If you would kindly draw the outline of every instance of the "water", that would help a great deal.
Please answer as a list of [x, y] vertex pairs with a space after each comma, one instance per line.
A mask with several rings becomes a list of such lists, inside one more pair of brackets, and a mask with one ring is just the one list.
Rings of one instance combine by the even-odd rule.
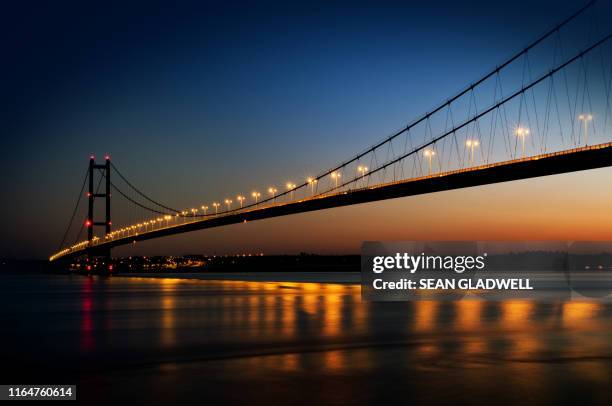
[[128, 277], [109, 278], [60, 275], [4, 275], [0, 275], [2, 290], [0, 312], [3, 327], [1, 353], [6, 383], [77, 383], [79, 400], [100, 404], [120, 399], [200, 403], [219, 401], [260, 404], [365, 404], [388, 400], [472, 403], [579, 403], [612, 404], [612, 305], [591, 302], [541, 303], [521, 301], [499, 302], [439, 302], [361, 303], [359, 286], [351, 284], [300, 283], [300, 276], [292, 275], [293, 282], [258, 282]]

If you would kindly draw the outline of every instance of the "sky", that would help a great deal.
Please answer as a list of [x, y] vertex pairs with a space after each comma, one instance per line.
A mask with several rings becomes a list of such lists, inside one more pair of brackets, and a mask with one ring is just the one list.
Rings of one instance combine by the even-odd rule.
[[[0, 257], [44, 258], [57, 249], [78, 193], [90, 154], [110, 156], [121, 171], [143, 190], [174, 207], [191, 207], [291, 179], [303, 179], [363, 150], [453, 94], [580, 7], [584, 3], [536, 0], [527, 2], [454, 1], [406, 2], [98, 2], [22, 2], [10, 5], [0, 18], [3, 59], [0, 81], [3, 158], [0, 162], [0, 177], [3, 187]], [[611, 188], [612, 169], [597, 170], [392, 200], [194, 232], [117, 249], [115, 254], [262, 253], [358, 253], [363, 240], [525, 239], [599, 240], [612, 239]]]

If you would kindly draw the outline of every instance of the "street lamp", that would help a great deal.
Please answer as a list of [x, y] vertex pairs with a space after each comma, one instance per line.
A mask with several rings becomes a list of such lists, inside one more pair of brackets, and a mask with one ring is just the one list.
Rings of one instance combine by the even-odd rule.
[[275, 187], [269, 187], [268, 191], [271, 195], [273, 199], [273, 203], [275, 202], [275, 198], [277, 190]]
[[204, 215], [207, 215], [207, 211], [209, 207], [205, 205], [201, 206], [201, 207], [204, 212]]
[[362, 165], [358, 166], [357, 171], [361, 173], [362, 180], [364, 179], [366, 172], [367, 174], [368, 168], [367, 166], [360, 166]]
[[287, 189], [290, 190], [290, 197], [292, 201], [294, 198], [294, 190], [296, 186], [296, 184], [289, 182], [286, 185]]
[[520, 126], [516, 128], [515, 133], [521, 140], [522, 148], [522, 156], [524, 159], [525, 155], [525, 137], [528, 136], [530, 132], [528, 128], [525, 128]]
[[213, 202], [212, 204], [215, 209], [215, 215], [219, 214], [218, 213], [218, 207], [221, 205], [217, 202]]
[[169, 225], [169, 220], [171, 220], [172, 216], [168, 215], [165, 215], [164, 218], [166, 221], [166, 227], [170, 226]]
[[225, 204], [227, 205], [228, 211], [229, 211], [231, 207], [232, 201], [231, 199], [225, 199]]
[[194, 221], [196, 221], [195, 217], [197, 212], [198, 212], [198, 209], [197, 208], [192, 208], [191, 210], [193, 218], [194, 216]]
[[241, 195], [238, 195], [237, 197], [237, 201], [238, 200], [240, 204], [240, 208], [244, 207], [243, 206], [243, 202], [245, 199], [245, 197]]
[[335, 180], [335, 187], [337, 190], [338, 185], [338, 181], [341, 177], [341, 173], [339, 172], [332, 172], [330, 176], [331, 176], [331, 178]]
[[467, 146], [466, 147], [470, 149], [470, 153], [469, 164], [472, 165], [473, 165], [474, 157], [474, 148], [479, 146], [479, 142], [478, 140], [474, 140], [468, 139], [465, 144]]
[[588, 144], [588, 123], [593, 120], [593, 115], [591, 114], [583, 113], [578, 116], [579, 120], [583, 122], [584, 126], [585, 146], [589, 145]]
[[426, 149], [424, 152], [424, 156], [428, 158], [429, 171], [429, 175], [433, 174], [432, 173], [432, 160], [436, 153], [435, 151], [430, 149]]
[[252, 197], [255, 199], [255, 203], [257, 206], [258, 202], [258, 198], [262, 195], [259, 192], [255, 191], [253, 192], [252, 193]]
[[307, 183], [310, 185], [311, 189], [311, 193], [314, 197], [314, 187], [318, 180], [311, 177], [310, 177], [308, 178], [307, 179]]

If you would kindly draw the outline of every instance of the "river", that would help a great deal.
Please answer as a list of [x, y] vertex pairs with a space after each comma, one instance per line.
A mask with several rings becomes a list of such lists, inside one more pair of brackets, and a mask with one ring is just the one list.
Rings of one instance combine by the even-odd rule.
[[612, 306], [595, 302], [538, 303], [529, 301], [425, 301], [382, 303], [362, 302], [358, 284], [301, 282], [318, 279], [308, 275], [278, 275], [275, 282], [133, 277], [90, 277], [74, 275], [24, 274], [1, 274], [2, 357], [6, 384], [78, 384], [77, 398], [92, 405], [122, 400], [144, 402], [287, 404], [368, 404], [384, 401], [423, 402], [548, 404], [553, 403], [612, 404]]

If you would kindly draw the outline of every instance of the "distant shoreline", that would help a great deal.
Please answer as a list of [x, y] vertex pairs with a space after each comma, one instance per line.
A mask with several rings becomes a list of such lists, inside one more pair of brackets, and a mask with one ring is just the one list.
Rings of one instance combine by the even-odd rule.
[[359, 272], [341, 272], [333, 271], [319, 272], [315, 271], [303, 272], [278, 272], [199, 272], [195, 273], [183, 272], [164, 272], [146, 273], [142, 272], [134, 273], [119, 273], [112, 276], [117, 277], [146, 278], [180, 279], [197, 280], [211, 280], [240, 281], [251, 282], [284, 282], [307, 283], [348, 284], [352, 285], [360, 283], [361, 279]]

